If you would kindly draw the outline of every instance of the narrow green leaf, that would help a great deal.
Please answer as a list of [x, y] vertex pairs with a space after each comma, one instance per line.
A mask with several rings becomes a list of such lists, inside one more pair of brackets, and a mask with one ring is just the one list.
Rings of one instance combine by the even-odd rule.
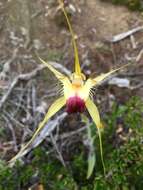
[[89, 179], [93, 172], [96, 161], [96, 158], [94, 150], [92, 151], [90, 151], [88, 157], [88, 168], [87, 175], [87, 179]]

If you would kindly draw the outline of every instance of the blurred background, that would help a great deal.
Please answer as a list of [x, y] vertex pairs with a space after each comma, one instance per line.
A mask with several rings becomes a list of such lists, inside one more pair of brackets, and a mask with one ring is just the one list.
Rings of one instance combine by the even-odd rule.
[[[101, 117], [105, 127], [103, 134], [103, 151], [106, 168], [106, 175], [104, 176], [100, 157], [99, 142], [96, 128], [92, 121], [87, 113], [85, 113], [86, 118], [78, 114], [67, 115], [64, 108], [54, 116], [45, 127], [43, 132], [36, 140], [31, 148], [27, 150], [25, 156], [18, 161], [13, 166], [9, 166], [7, 161], [10, 160], [31, 137], [34, 131], [46, 113], [49, 106], [59, 94], [60, 86], [51, 72], [46, 68], [40, 64], [37, 55], [49, 62], [63, 73], [68, 74], [73, 71], [74, 57], [70, 34], [63, 14], [58, 4], [58, 0], [0, 0], [0, 112], [0, 190], [79, 190], [142, 190], [143, 182], [143, 82], [143, 4], [142, 0], [65, 0], [65, 6], [76, 35], [78, 46], [81, 66], [83, 71], [87, 77], [94, 77], [102, 73], [107, 72], [113, 68], [117, 68], [127, 63], [131, 63], [131, 65], [111, 77], [95, 90], [94, 100], [100, 111]], [[95, 168], [91, 177], [86, 179], [88, 160], [93, 149], [96, 160]], [[89, 127], [91, 134], [87, 133]], [[94, 143], [91, 142], [94, 137]]]

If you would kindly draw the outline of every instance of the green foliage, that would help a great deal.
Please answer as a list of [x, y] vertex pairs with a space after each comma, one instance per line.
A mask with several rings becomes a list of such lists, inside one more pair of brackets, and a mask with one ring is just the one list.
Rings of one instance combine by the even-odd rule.
[[[95, 139], [96, 163], [94, 171], [92, 175], [89, 179], [86, 179], [87, 169], [87, 151], [84, 146], [80, 144], [76, 145], [79, 151], [75, 153], [73, 152], [68, 165], [67, 168], [63, 167], [61, 163], [53, 156], [46, 153], [44, 148], [40, 147], [34, 150], [32, 155], [31, 162], [27, 162], [24, 166], [20, 161], [14, 167], [10, 168], [2, 160], [0, 163], [0, 190], [27, 190], [33, 184], [38, 183], [42, 183], [46, 189], [53, 190], [123, 190], [127, 190], [134, 189], [141, 190], [143, 185], [143, 145], [142, 147], [143, 139], [143, 103], [139, 97], [133, 97], [124, 105], [118, 105], [115, 103], [112, 108], [112, 112], [107, 114], [105, 117], [105, 122], [107, 126], [103, 135], [103, 141], [104, 157], [106, 168], [106, 176], [103, 175], [102, 163], [101, 162], [99, 148], [99, 142], [97, 134], [96, 135], [94, 130]], [[25, 160], [29, 160], [28, 158]]]
[[134, 10], [143, 11], [143, 2], [140, 0], [101, 0], [104, 1], [109, 1], [115, 4], [120, 5], [124, 5], [128, 7], [129, 9]]
[[[108, 123], [108, 127], [110, 125], [111, 129], [106, 129], [106, 135], [108, 138], [104, 139], [105, 158], [107, 170], [107, 177], [105, 178], [102, 176], [100, 179], [100, 184], [104, 184], [110, 189], [141, 189], [142, 185], [143, 167], [143, 148], [142, 144], [143, 132], [143, 117], [142, 119], [143, 111], [143, 103], [139, 97], [134, 97], [125, 105], [118, 105], [114, 104], [113, 107], [111, 116], [105, 116]], [[119, 127], [123, 131], [117, 132]], [[109, 140], [113, 142], [109, 146]], [[105, 183], [106, 179], [108, 181]]]
[[24, 165], [19, 162], [17, 162], [15, 166], [12, 168], [8, 167], [5, 163], [1, 161], [0, 166], [0, 190], [15, 190], [19, 189], [22, 190], [26, 190], [33, 184], [41, 183], [43, 184], [45, 188], [53, 190], [59, 189], [60, 190], [69, 189], [74, 187], [75, 183], [70, 175], [67, 170], [61, 164], [61, 163], [53, 158], [49, 158], [41, 148], [37, 148], [34, 152], [34, 158], [31, 163], [26, 163], [28, 164]]

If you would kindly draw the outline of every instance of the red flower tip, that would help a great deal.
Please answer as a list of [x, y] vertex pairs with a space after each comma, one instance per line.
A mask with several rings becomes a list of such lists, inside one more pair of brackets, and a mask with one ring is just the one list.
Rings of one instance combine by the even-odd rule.
[[67, 111], [69, 114], [79, 112], [81, 113], [82, 112], [85, 110], [85, 104], [84, 100], [77, 96], [73, 96], [75, 97], [70, 97], [67, 101], [66, 105], [67, 107]]

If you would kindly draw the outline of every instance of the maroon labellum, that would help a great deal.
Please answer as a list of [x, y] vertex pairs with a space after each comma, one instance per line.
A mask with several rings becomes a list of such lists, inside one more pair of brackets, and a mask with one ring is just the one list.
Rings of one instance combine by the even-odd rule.
[[70, 114], [73, 113], [81, 112], [80, 113], [84, 111], [85, 109], [85, 104], [84, 100], [77, 96], [73, 96], [75, 97], [70, 97], [67, 101], [66, 103], [67, 109], [66, 111]]

